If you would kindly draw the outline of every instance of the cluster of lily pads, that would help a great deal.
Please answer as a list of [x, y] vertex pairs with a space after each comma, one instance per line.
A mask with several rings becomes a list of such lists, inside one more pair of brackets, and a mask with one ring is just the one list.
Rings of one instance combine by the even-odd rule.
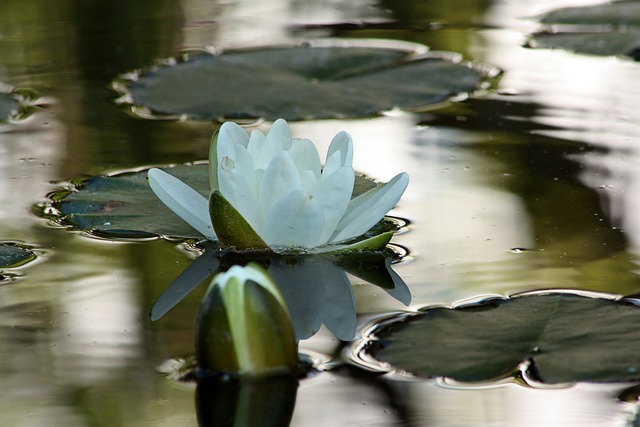
[[[411, 296], [403, 280], [390, 268], [395, 254], [386, 247], [398, 227], [394, 221], [384, 220], [386, 213], [397, 203], [408, 184], [408, 175], [402, 172], [383, 185], [359, 177], [352, 168], [353, 144], [347, 132], [336, 134], [323, 161], [312, 141], [293, 137], [285, 119], [277, 119], [266, 135], [255, 129], [250, 135], [235, 122], [225, 122], [212, 138], [208, 167], [172, 168], [151, 168], [146, 174], [149, 187], [166, 208], [153, 208], [155, 201], [148, 198], [140, 174], [117, 177], [95, 177], [81, 183], [80, 190], [60, 195], [55, 209], [68, 223], [99, 235], [133, 237], [150, 233], [187, 237], [202, 241], [203, 254], [169, 285], [152, 309], [152, 319], [160, 318], [209, 275], [226, 270], [246, 275], [234, 266], [256, 258], [277, 283], [283, 298], [273, 298], [272, 303], [285, 302], [293, 324], [296, 340], [310, 337], [324, 323], [339, 339], [353, 340], [357, 324], [355, 302], [347, 271], [384, 289], [393, 297], [408, 305]], [[408, 43], [339, 43], [195, 55], [173, 64], [163, 64], [126, 81], [123, 99], [146, 109], [153, 114], [186, 115], [193, 118], [244, 117], [269, 119], [280, 113], [289, 119], [364, 116], [399, 107], [413, 109], [477, 89], [494, 74], [494, 69], [471, 66], [453, 55], [429, 52], [424, 46]], [[289, 93], [306, 93], [305, 98], [292, 103]], [[348, 103], [339, 102], [345, 89], [353, 95]], [[255, 74], [272, 81], [255, 84]], [[230, 278], [229, 283], [243, 283], [247, 280]], [[211, 289], [222, 284], [214, 278]], [[227, 84], [220, 84], [228, 76], [234, 76]], [[197, 91], [189, 84], [198, 80]], [[206, 295], [223, 295], [211, 290]], [[251, 79], [242, 80], [249, 70]], [[184, 220], [176, 223], [173, 214]], [[203, 312], [211, 312], [210, 303]], [[307, 309], [311, 298], [313, 310]]]
[[[323, 323], [339, 340], [354, 340], [357, 323], [354, 295], [347, 272], [378, 286], [406, 305], [411, 297], [407, 286], [391, 268], [394, 256], [388, 245], [398, 227], [384, 217], [406, 190], [409, 176], [401, 172], [387, 183], [377, 184], [359, 177], [352, 168], [353, 143], [345, 131], [335, 136], [323, 161], [311, 140], [294, 138], [285, 120], [361, 117], [396, 108], [415, 110], [484, 87], [497, 70], [465, 63], [454, 55], [430, 52], [420, 45], [312, 44], [301, 46], [190, 55], [131, 74], [114, 84], [123, 95], [120, 101], [146, 117], [188, 117], [194, 119], [274, 119], [269, 133], [248, 132], [236, 123], [225, 121], [212, 138], [208, 164], [183, 165], [116, 176], [93, 177], [78, 184], [77, 190], [58, 194], [53, 202], [59, 221], [98, 235], [129, 237], [159, 235], [194, 239], [204, 251], [159, 297], [151, 312], [152, 319], [160, 318], [201, 282], [214, 275], [198, 315], [196, 347], [199, 366], [211, 372], [233, 372], [248, 376], [295, 370], [297, 342], [314, 334]], [[403, 313], [388, 320], [356, 344], [364, 357], [377, 359], [381, 370], [397, 369], [420, 377], [446, 377], [465, 382], [488, 381], [518, 375], [534, 382], [555, 383], [638, 379], [640, 364], [635, 346], [624, 346], [610, 336], [624, 336], [638, 316], [635, 298], [616, 300], [606, 295], [537, 293], [490, 300], [458, 307], [429, 307], [416, 314]], [[620, 30], [610, 37], [598, 32], [597, 39], [614, 40], [620, 32], [625, 40], [634, 39], [637, 22], [625, 20], [623, 11], [637, 11], [637, 3], [621, 1], [600, 8], [559, 10], [541, 18], [542, 24], [609, 24]], [[531, 37], [531, 47], [563, 46], [570, 49], [574, 34], [540, 33]], [[635, 43], [611, 53], [633, 56]], [[583, 313], [598, 313], [610, 321], [603, 325], [597, 317]], [[306, 93], [304, 99], [291, 100], [291, 93]], [[572, 345], [601, 342], [597, 352], [592, 345]], [[578, 46], [574, 50], [603, 54]], [[568, 367], [563, 361], [580, 360]], [[346, 91], [353, 95], [344, 103]]]

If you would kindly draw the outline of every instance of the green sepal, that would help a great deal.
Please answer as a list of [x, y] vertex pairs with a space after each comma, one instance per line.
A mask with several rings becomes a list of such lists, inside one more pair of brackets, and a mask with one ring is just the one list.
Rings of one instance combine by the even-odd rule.
[[227, 306], [224, 302], [221, 287], [212, 285], [204, 297], [199, 313], [195, 331], [195, 340], [196, 356], [199, 366], [210, 372], [238, 372], [240, 368], [233, 337], [230, 332], [231, 328]]
[[328, 245], [314, 249], [311, 253], [334, 254], [341, 254], [351, 252], [374, 251], [379, 251], [385, 248], [392, 238], [395, 232], [396, 231], [388, 231], [371, 237], [348, 244], [336, 245]]
[[297, 343], [289, 314], [287, 310], [273, 294], [263, 286], [249, 279], [244, 285], [244, 294], [246, 331], [251, 334], [246, 341], [247, 348], [235, 348], [241, 361], [241, 374], [257, 375], [293, 371], [297, 365]]
[[210, 188], [212, 192], [219, 189], [218, 175], [217, 170], [218, 166], [217, 157], [217, 145], [219, 133], [219, 128], [214, 133], [211, 140], [209, 151], [209, 174]]
[[215, 189], [211, 194], [209, 201], [209, 210], [212, 224], [218, 238], [219, 243], [223, 247], [234, 247], [240, 249], [269, 249], [269, 247], [245, 219], [231, 204], [222, 194], [219, 190]]

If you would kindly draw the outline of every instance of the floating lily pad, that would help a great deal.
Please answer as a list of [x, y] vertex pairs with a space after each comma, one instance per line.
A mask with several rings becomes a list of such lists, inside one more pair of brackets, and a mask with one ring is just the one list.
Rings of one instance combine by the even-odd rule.
[[408, 371], [422, 377], [445, 377], [465, 382], [473, 382], [493, 380], [513, 375], [523, 370], [527, 377], [547, 384], [636, 380], [640, 377], [640, 308], [631, 300], [614, 300], [563, 293], [533, 294], [505, 299], [494, 299], [453, 309], [447, 308], [433, 308], [401, 321], [388, 323], [376, 332], [377, 341], [372, 342], [370, 351], [374, 358], [398, 369]]
[[35, 254], [28, 248], [12, 242], [4, 242], [0, 244], [0, 268], [9, 268], [21, 266], [35, 259]]
[[546, 31], [535, 34], [529, 43], [529, 47], [540, 48], [560, 48], [587, 54], [610, 56], [616, 55], [629, 57], [640, 60], [640, 2], [634, 1], [621, 1], [594, 6], [561, 8], [543, 15], [540, 19], [543, 24], [558, 27], [560, 31]]
[[8, 120], [18, 112], [20, 105], [19, 101], [16, 98], [12, 93], [0, 92], [0, 123]]
[[253, 50], [231, 51], [218, 54], [202, 53], [173, 64], [161, 65], [131, 79], [127, 86], [127, 98], [135, 105], [144, 107], [157, 115], [186, 116], [194, 119], [255, 118], [295, 120], [368, 116], [396, 108], [417, 109], [444, 101], [451, 97], [476, 90], [490, 74], [486, 70], [463, 63], [450, 54], [425, 53], [425, 46], [410, 44], [392, 47], [386, 46], [378, 47], [371, 41], [371, 46], [355, 45], [276, 47]]
[[554, 10], [543, 15], [540, 19], [542, 23], [547, 24], [587, 25], [602, 26], [622, 27], [633, 26], [640, 26], [640, 3], [636, 0], [620, 1], [589, 6], [579, 7], [567, 7]]
[[[42, 209], [42, 215], [72, 229], [84, 231], [100, 236], [116, 238], [139, 238], [160, 236], [203, 239], [200, 234], [166, 207], [151, 190], [147, 183], [146, 170], [110, 176], [95, 176], [74, 182], [71, 188], [57, 191], [50, 195], [51, 202]], [[208, 199], [210, 191], [207, 163], [206, 164], [184, 165], [162, 169], [182, 180]], [[354, 188], [354, 196], [362, 193], [375, 185], [372, 181], [358, 176]]]

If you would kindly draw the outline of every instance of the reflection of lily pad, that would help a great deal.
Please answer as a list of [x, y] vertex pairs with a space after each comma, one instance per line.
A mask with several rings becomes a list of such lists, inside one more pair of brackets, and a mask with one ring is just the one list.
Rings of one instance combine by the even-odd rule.
[[19, 102], [12, 93], [0, 92], [0, 122], [6, 121], [17, 113], [20, 105]]
[[621, 1], [594, 6], [561, 8], [550, 12], [540, 17], [542, 24], [560, 26], [560, 32], [553, 32], [547, 31], [536, 34], [529, 43], [530, 47], [541, 48], [560, 48], [582, 53], [598, 55], [620, 55], [640, 59], [640, 3], [636, 1]]
[[447, 308], [434, 308], [399, 322], [388, 323], [375, 333], [380, 340], [370, 351], [376, 359], [390, 364], [394, 367], [427, 377], [445, 377], [468, 382], [492, 380], [517, 373], [526, 362], [526, 375], [536, 380], [550, 384], [586, 381], [620, 381], [640, 378], [640, 308], [628, 301], [619, 301], [558, 293], [545, 294], [531, 294], [510, 299], [494, 299], [453, 309]]
[[[127, 173], [111, 176], [95, 176], [76, 183], [71, 190], [62, 190], [49, 195], [52, 201], [50, 208], [44, 208], [44, 215], [63, 225], [76, 229], [107, 237], [131, 238], [161, 236], [203, 239], [201, 235], [167, 208], [150, 189], [146, 182], [146, 170], [134, 173]], [[208, 164], [173, 166], [168, 172], [177, 177], [208, 198], [209, 190]], [[354, 196], [373, 186], [373, 182], [362, 177], [357, 177], [354, 189]], [[394, 229], [391, 225], [387, 229]]]
[[35, 259], [35, 255], [32, 251], [25, 247], [11, 242], [0, 243], [0, 267], [5, 268], [17, 267]]
[[129, 97], [135, 105], [144, 106], [152, 112], [163, 115], [186, 115], [195, 119], [256, 118], [297, 120], [315, 118], [332, 118], [368, 116], [395, 108], [414, 109], [445, 101], [450, 97], [476, 90], [486, 76], [486, 72], [452, 59], [451, 55], [417, 53], [423, 46], [410, 44], [401, 48], [378, 47], [372, 42], [372, 47], [360, 45], [348, 46], [334, 45], [286, 47], [226, 52], [218, 55], [203, 53], [176, 64], [159, 66], [135, 78], [128, 85]]
[[151, 311], [151, 320], [157, 320], [168, 312], [214, 272], [223, 271], [233, 265], [244, 264], [251, 260], [263, 265], [277, 284], [288, 306], [297, 339], [305, 339], [315, 334], [323, 323], [338, 338], [345, 341], [353, 340], [357, 325], [355, 299], [346, 271], [384, 289], [389, 295], [406, 305], [411, 301], [411, 294], [405, 282], [391, 268], [392, 259], [386, 251], [366, 252], [353, 252], [346, 256], [333, 254], [327, 257], [316, 255], [292, 256], [270, 255], [262, 252], [248, 253], [220, 252], [216, 244], [207, 241], [203, 245], [204, 252], [183, 271], [165, 290], [158, 298]]

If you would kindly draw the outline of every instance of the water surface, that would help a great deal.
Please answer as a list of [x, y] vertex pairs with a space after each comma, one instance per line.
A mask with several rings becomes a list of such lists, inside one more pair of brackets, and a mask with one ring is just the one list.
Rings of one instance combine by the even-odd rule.
[[[0, 340], [1, 424], [16, 426], [196, 426], [193, 385], [171, 381], [161, 371], [169, 360], [193, 353], [193, 321], [204, 289], [198, 289], [160, 321], [150, 322], [149, 309], [167, 284], [192, 260], [178, 243], [159, 240], [124, 243], [98, 240], [52, 226], [30, 212], [58, 182], [83, 174], [97, 174], [146, 165], [176, 163], [205, 159], [214, 123], [148, 121], [132, 116], [115, 104], [110, 82], [119, 75], [187, 49], [245, 47], [323, 36], [402, 39], [460, 53], [467, 59], [500, 67], [504, 73], [492, 91], [421, 113], [393, 112], [377, 118], [292, 123], [294, 135], [310, 138], [324, 151], [336, 131], [350, 131], [355, 144], [354, 168], [384, 182], [403, 169], [411, 175], [410, 187], [393, 214], [411, 220], [411, 226], [393, 241], [410, 249], [410, 258], [395, 267], [411, 288], [413, 299], [408, 309], [380, 289], [353, 278], [360, 323], [387, 311], [412, 309], [490, 294], [505, 294], [542, 288], [575, 288], [624, 295], [640, 292], [637, 259], [640, 244], [638, 150], [640, 111], [637, 64], [623, 59], [582, 56], [560, 51], [533, 50], [522, 47], [535, 22], [523, 18], [578, 1], [368, 2], [260, 2], [150, 1], [97, 4], [75, 1], [29, 3], [12, 0], [0, 3], [0, 82], [33, 89], [41, 95], [39, 111], [19, 123], [0, 125], [0, 239], [22, 240], [38, 249], [39, 261], [15, 270], [16, 280], [0, 285]], [[436, 381], [405, 381], [392, 376], [363, 375], [353, 368], [342, 368], [301, 381], [292, 426], [385, 426], [630, 425], [635, 407], [615, 400], [616, 393], [627, 385], [581, 385], [563, 390], [536, 390], [513, 384], [484, 388], [453, 387]], [[325, 359], [340, 352], [340, 343], [325, 330], [301, 344], [301, 350]]]

